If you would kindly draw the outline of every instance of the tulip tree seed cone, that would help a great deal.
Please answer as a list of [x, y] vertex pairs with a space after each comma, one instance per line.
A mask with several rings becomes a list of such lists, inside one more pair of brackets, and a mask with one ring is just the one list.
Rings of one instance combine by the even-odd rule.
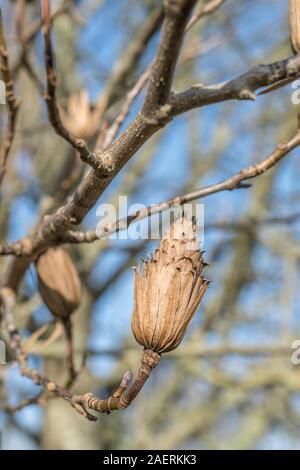
[[208, 264], [204, 262], [199, 242], [196, 238], [196, 224], [183, 216], [172, 224], [169, 231], [162, 239], [159, 247], [152, 256], [143, 262], [141, 269], [137, 269], [135, 273], [134, 308], [132, 320], [132, 328], [136, 341], [147, 349], [160, 354], [171, 351], [177, 347], [181, 341], [189, 324], [198, 308], [209, 283], [202, 275], [203, 270]]
[[35, 263], [38, 280], [39, 291], [45, 303], [53, 315], [63, 320], [69, 319], [70, 315], [76, 310], [80, 303], [81, 299], [81, 283], [75, 267], [72, 260], [67, 252], [59, 246], [55, 248], [50, 248], [39, 257]]
[[289, 0], [289, 21], [290, 35], [291, 45], [294, 53], [297, 54], [300, 52], [300, 0]]

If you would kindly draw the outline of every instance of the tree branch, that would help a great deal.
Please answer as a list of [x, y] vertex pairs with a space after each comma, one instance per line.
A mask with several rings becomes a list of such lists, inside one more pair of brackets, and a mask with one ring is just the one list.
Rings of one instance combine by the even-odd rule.
[[14, 83], [12, 79], [9, 67], [8, 52], [5, 40], [2, 18], [2, 13], [0, 8], [0, 62], [2, 75], [6, 90], [5, 90], [8, 112], [8, 121], [3, 143], [1, 144], [0, 153], [0, 185], [5, 173], [7, 160], [15, 135], [17, 118], [20, 102], [16, 97], [14, 93]]
[[45, 63], [47, 83], [47, 88], [45, 96], [49, 120], [55, 132], [68, 142], [78, 153], [82, 161], [90, 165], [100, 177], [106, 175], [105, 169], [102, 166], [100, 157], [89, 150], [86, 143], [83, 139], [79, 139], [73, 136], [69, 130], [65, 127], [62, 120], [57, 102], [56, 94], [57, 78], [54, 63], [54, 57], [51, 40], [51, 14], [49, 0], [41, 0], [42, 9], [44, 44]]
[[142, 111], [144, 114], [149, 115], [167, 102], [170, 92], [176, 65], [180, 49], [183, 39], [186, 25], [190, 14], [195, 3], [195, 0], [165, 0], [165, 20], [160, 43], [156, 57], [153, 65], [149, 82], [149, 87]]
[[1, 315], [0, 318], [4, 329], [8, 332], [10, 339], [10, 346], [20, 367], [21, 375], [25, 376], [34, 382], [35, 384], [40, 385], [49, 393], [62, 398], [68, 402], [78, 413], [84, 416], [91, 421], [95, 421], [97, 418], [88, 412], [83, 405], [80, 405], [74, 402], [72, 394], [67, 390], [61, 387], [39, 372], [35, 369], [29, 368], [27, 361], [27, 357], [22, 348], [22, 338], [14, 323], [13, 316], [13, 311], [15, 303], [15, 292], [8, 288], [2, 288], [0, 292], [0, 311]]
[[151, 67], [147, 67], [138, 79], [133, 87], [127, 94], [124, 102], [119, 113], [111, 125], [106, 132], [104, 141], [100, 149], [107, 149], [111, 145], [115, 138], [120, 128], [127, 116], [130, 110], [132, 103], [142, 90], [146, 84], [149, 78], [151, 70]]
[[171, 99], [171, 108], [170, 113], [174, 116], [181, 114], [192, 109], [233, 99], [242, 100], [255, 100], [256, 96], [255, 92], [260, 88], [274, 84], [288, 78], [290, 79], [295, 78], [299, 75], [300, 69], [300, 54], [284, 60], [269, 64], [263, 65], [257, 65], [245, 73], [230, 81], [223, 83], [209, 86], [195, 85], [187, 90], [173, 95]]
[[[27, 356], [22, 346], [22, 338], [14, 323], [13, 316], [13, 311], [15, 303], [15, 292], [8, 288], [2, 288], [0, 292], [0, 319], [4, 329], [8, 332], [10, 339], [10, 346], [20, 367], [21, 375], [25, 376], [31, 380], [36, 384], [41, 386], [50, 394], [62, 398], [66, 401], [80, 414], [91, 421], [96, 421], [97, 417], [88, 412], [89, 409], [102, 413], [109, 413], [113, 410], [123, 409], [128, 407], [140, 391], [148, 378], [151, 372], [156, 366], [160, 359], [160, 355], [151, 350], [144, 350], [141, 359], [141, 364], [136, 377], [130, 388], [127, 389], [132, 377], [130, 370], [126, 372], [117, 390], [108, 399], [99, 399], [95, 397], [90, 393], [82, 395], [74, 395], [68, 390], [58, 385], [35, 369], [29, 367], [27, 361]], [[36, 403], [40, 397], [40, 394], [37, 398], [27, 400], [16, 409], [19, 409], [32, 403]]]
[[162, 8], [154, 8], [147, 17], [144, 23], [120, 57], [113, 68], [111, 76], [95, 106], [95, 110], [94, 112], [100, 122], [104, 113], [113, 102], [116, 97], [119, 93], [120, 88], [124, 89], [129, 76], [135, 68], [141, 56], [149, 42], [160, 26], [164, 16], [164, 12]]
[[186, 30], [188, 30], [193, 27], [195, 23], [199, 21], [202, 18], [211, 14], [215, 11], [223, 4], [225, 0], [210, 0], [205, 4], [200, 6], [200, 7], [197, 12], [196, 10], [189, 22], [186, 28]]
[[[25, 56], [28, 54], [28, 50], [29, 48], [36, 38], [42, 26], [42, 20], [38, 19], [30, 24], [29, 28], [24, 31], [23, 38], [23, 43], [24, 47], [22, 47], [20, 54], [15, 62], [12, 67], [12, 76], [14, 77], [17, 75], [24, 63]], [[71, 5], [69, 0], [64, 0], [60, 6], [55, 10], [51, 16], [51, 23], [59, 16], [67, 12]]]

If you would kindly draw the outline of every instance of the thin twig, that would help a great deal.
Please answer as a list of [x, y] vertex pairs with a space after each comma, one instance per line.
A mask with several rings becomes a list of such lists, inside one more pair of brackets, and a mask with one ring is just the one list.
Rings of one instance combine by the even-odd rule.
[[0, 294], [1, 321], [4, 329], [8, 332], [10, 339], [10, 346], [19, 365], [21, 374], [32, 380], [35, 384], [40, 385], [49, 393], [60, 397], [67, 401], [77, 412], [91, 421], [95, 421], [97, 418], [85, 409], [84, 405], [80, 405], [74, 402], [72, 394], [67, 390], [61, 387], [39, 372], [35, 369], [29, 367], [27, 361], [27, 356], [24, 352], [22, 346], [22, 339], [20, 334], [14, 323], [12, 310], [13, 312], [15, 301], [15, 295], [14, 291], [8, 288], [2, 288]]
[[205, 86], [202, 84], [196, 84], [190, 88], [180, 93], [173, 94], [170, 101], [171, 107], [170, 112], [173, 117], [188, 111], [192, 109], [234, 99], [235, 100], [249, 100], [255, 101], [257, 97], [256, 91], [264, 87], [280, 83], [283, 87], [283, 80], [288, 79], [285, 84], [299, 76], [300, 68], [300, 54], [284, 60], [269, 64], [256, 65], [246, 72], [232, 80], [213, 85]]
[[132, 40], [122, 54], [113, 67], [112, 73], [104, 90], [101, 94], [96, 103], [94, 113], [100, 123], [105, 112], [120, 94], [120, 90], [126, 88], [126, 84], [128, 81], [128, 76], [132, 74], [141, 56], [149, 42], [160, 27], [164, 16], [163, 8], [159, 7], [160, 8], [155, 7], [147, 16], [146, 20], [134, 36]]
[[2, 407], [2, 408], [5, 412], [9, 414], [13, 414], [31, 405], [36, 404], [42, 404], [42, 398], [44, 394], [44, 391], [40, 393], [35, 397], [22, 400], [19, 404], [14, 406], [12, 405], [8, 405], [8, 404]]
[[2, 75], [6, 90], [6, 97], [8, 112], [8, 120], [4, 139], [0, 149], [0, 185], [6, 170], [7, 159], [12, 146], [15, 134], [17, 118], [20, 102], [15, 95], [14, 90], [14, 86], [9, 67], [8, 51], [5, 40], [2, 18], [2, 13], [0, 8], [0, 61]]
[[129, 389], [128, 388], [129, 381], [131, 380], [131, 374], [129, 371], [125, 373], [119, 387], [113, 395], [107, 399], [98, 399], [89, 393], [75, 398], [75, 402], [85, 407], [87, 407], [101, 413], [109, 413], [114, 410], [120, 410], [128, 407], [140, 391], [146, 382], [152, 370], [156, 367], [160, 360], [160, 355], [150, 350], [145, 349], [142, 354], [141, 364], [136, 377], [133, 383]]
[[25, 0], [18, 0], [17, 2], [16, 23], [16, 27], [17, 37], [21, 46], [22, 50], [21, 54], [23, 63], [22, 64], [29, 77], [37, 88], [39, 92], [43, 97], [45, 92], [43, 85], [33, 67], [30, 62], [29, 55], [29, 50], [24, 33], [25, 9]]
[[[23, 43], [25, 47], [22, 47], [19, 55], [12, 67], [12, 76], [15, 77], [23, 66], [24, 64], [24, 54], [28, 55], [30, 47], [36, 38], [42, 26], [42, 19], [37, 19], [31, 23], [29, 27], [22, 33], [22, 37]], [[67, 12], [71, 5], [70, 0], [66, 0], [51, 14], [51, 22], [53, 23], [54, 20], [61, 15]]]
[[142, 90], [146, 84], [149, 78], [151, 71], [151, 64], [145, 70], [139, 78], [134, 86], [127, 94], [125, 100], [123, 104], [120, 112], [112, 124], [106, 132], [104, 141], [101, 146], [101, 150], [107, 149], [111, 143], [112, 143], [116, 136], [118, 131], [126, 118], [130, 110], [132, 103]]
[[161, 41], [156, 57], [151, 70], [151, 77], [149, 84], [142, 111], [146, 115], [150, 115], [168, 102], [174, 75], [175, 69], [185, 32], [185, 28], [196, 0], [179, 0], [175, 2], [168, 0], [165, 3], [165, 10], [166, 20], [163, 26]]
[[195, 23], [199, 21], [202, 18], [211, 14], [219, 8], [226, 1], [224, 0], [210, 0], [210, 1], [205, 4], [206, 5], [201, 5], [199, 9], [194, 13], [188, 24], [186, 28], [186, 32], [187, 31], [193, 27]]
[[265, 88], [265, 89], [258, 93], [258, 96], [262, 95], [267, 94], [283, 87], [293, 82], [298, 78], [299, 78], [299, 73], [298, 75], [283, 79], [277, 82], [269, 87]]
[[63, 123], [57, 101], [56, 95], [57, 79], [54, 62], [54, 54], [51, 39], [51, 13], [49, 0], [41, 0], [42, 10], [43, 25], [44, 45], [45, 63], [47, 83], [47, 88], [45, 98], [48, 113], [48, 117], [51, 124], [56, 133], [66, 140], [79, 154], [82, 161], [90, 165], [98, 175], [103, 177], [107, 176], [107, 172], [101, 163], [101, 159], [94, 153], [89, 150], [86, 143], [83, 139], [79, 139], [73, 136]]
[[68, 319], [63, 321], [63, 325], [64, 327], [67, 344], [67, 361], [68, 379], [65, 388], [69, 389], [72, 385], [77, 377], [77, 373], [75, 368], [74, 361], [73, 339], [72, 324], [70, 319]]
[[140, 391], [147, 380], [151, 372], [156, 366], [160, 359], [160, 355], [151, 350], [144, 350], [141, 359], [141, 364], [136, 377], [130, 388], [128, 389], [132, 376], [130, 371], [126, 372], [117, 390], [108, 399], [99, 399], [95, 397], [90, 393], [82, 395], [72, 395], [69, 390], [58, 385], [42, 374], [35, 369], [28, 367], [27, 356], [22, 347], [22, 338], [14, 323], [13, 316], [13, 311], [15, 303], [15, 295], [14, 291], [8, 288], [2, 288], [0, 292], [0, 304], [1, 322], [10, 337], [10, 346], [20, 367], [21, 374], [32, 380], [35, 384], [40, 385], [50, 394], [63, 398], [66, 401], [80, 414], [91, 421], [96, 421], [97, 417], [89, 413], [88, 409], [103, 413], [109, 413], [113, 410], [123, 409], [128, 407]]

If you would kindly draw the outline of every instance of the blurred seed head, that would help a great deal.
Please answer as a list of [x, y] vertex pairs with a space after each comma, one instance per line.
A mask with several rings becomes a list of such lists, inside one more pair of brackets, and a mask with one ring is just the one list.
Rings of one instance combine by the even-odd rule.
[[91, 137], [95, 132], [99, 123], [96, 114], [92, 111], [88, 96], [87, 90], [82, 90], [78, 93], [74, 93], [68, 98], [67, 105], [67, 111], [61, 110], [62, 118], [66, 127], [76, 138], [83, 139], [87, 139]]
[[67, 252], [60, 246], [55, 248], [50, 248], [39, 257], [35, 264], [38, 280], [38, 285], [39, 291], [45, 303], [53, 315], [63, 320], [68, 319], [73, 312], [78, 308], [81, 300], [81, 283], [75, 265]]

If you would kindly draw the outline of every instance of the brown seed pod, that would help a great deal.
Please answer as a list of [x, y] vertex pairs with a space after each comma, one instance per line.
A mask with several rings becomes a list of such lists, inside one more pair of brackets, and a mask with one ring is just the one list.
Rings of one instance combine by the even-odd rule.
[[291, 46], [294, 53], [297, 54], [300, 52], [300, 0], [289, 0], [289, 20], [290, 36]]
[[137, 268], [135, 275], [135, 290], [134, 294], [135, 300], [132, 322], [132, 329], [137, 342], [146, 348], [159, 354], [173, 350], [178, 346], [182, 339], [188, 326], [196, 311], [208, 286], [208, 281], [200, 275], [206, 265], [199, 249], [199, 244], [195, 235], [196, 227], [195, 223], [183, 217], [172, 224], [169, 232], [162, 240], [159, 247], [151, 258], [143, 262], [141, 273]]
[[39, 291], [45, 303], [51, 312], [57, 317], [63, 320], [68, 319], [73, 312], [77, 309], [81, 300], [81, 283], [72, 260], [67, 252], [60, 246], [55, 248], [50, 248], [40, 256], [35, 263], [38, 280]]

